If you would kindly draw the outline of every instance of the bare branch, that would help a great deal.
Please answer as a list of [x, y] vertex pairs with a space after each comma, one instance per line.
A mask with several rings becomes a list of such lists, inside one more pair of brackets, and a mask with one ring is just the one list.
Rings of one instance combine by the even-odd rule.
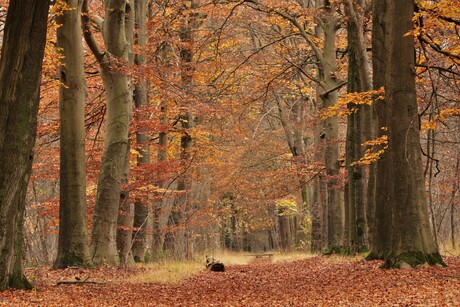
[[348, 82], [347, 81], [343, 81], [339, 83], [334, 87], [323, 92], [318, 95], [322, 98], [323, 98], [329, 94], [335, 91], [348, 84]]
[[105, 52], [101, 51], [101, 50], [95, 38], [92, 33], [91, 28], [91, 22], [88, 10], [88, 5], [87, 0], [84, 0], [82, 6], [82, 18], [81, 16], [83, 34], [85, 41], [90, 49], [91, 50], [98, 61], [98, 62], [102, 62]]

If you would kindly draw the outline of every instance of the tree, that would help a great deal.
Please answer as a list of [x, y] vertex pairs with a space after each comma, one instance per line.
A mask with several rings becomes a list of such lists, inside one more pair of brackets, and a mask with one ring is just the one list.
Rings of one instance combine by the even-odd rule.
[[392, 163], [391, 167], [393, 186], [391, 190], [392, 196], [392, 235], [388, 253], [385, 257], [385, 267], [391, 268], [398, 267], [412, 267], [426, 263], [445, 265], [434, 241], [429, 222], [425, 192], [420, 145], [417, 100], [416, 102], [415, 75], [414, 38], [412, 32], [413, 28], [414, 0], [402, 0], [400, 1], [387, 1], [387, 13], [385, 24], [388, 29], [386, 44], [388, 53], [385, 78], [385, 95], [389, 110], [389, 147], [392, 157]]
[[62, 64], [60, 70], [60, 151], [60, 193], [58, 254], [54, 264], [54, 268], [62, 268], [70, 266], [91, 266], [87, 238], [86, 174], [85, 161], [85, 134], [84, 111], [86, 92], [82, 43], [81, 16], [82, 0], [67, 0], [60, 3], [65, 5], [62, 12], [57, 18], [57, 22], [61, 25], [57, 30], [57, 44], [62, 56]]
[[[375, 172], [374, 199], [367, 199], [375, 203], [375, 208], [373, 214], [375, 221], [370, 231], [370, 252], [366, 259], [384, 259], [389, 249], [389, 242], [391, 235], [391, 220], [392, 214], [391, 197], [392, 181], [390, 177], [390, 173], [392, 154], [386, 149], [376, 163]], [[373, 16], [372, 41], [373, 89], [377, 90], [385, 85], [386, 57], [387, 57], [386, 42], [387, 29], [385, 23], [385, 17], [387, 13], [386, 4], [386, 0], [373, 0], [372, 5]], [[388, 104], [382, 100], [375, 103], [373, 108], [374, 130], [377, 137], [386, 137], [388, 134], [389, 117]]]
[[[144, 258], [146, 243], [146, 232], [148, 217], [148, 204], [146, 201], [136, 200], [134, 210], [134, 230], [136, 228], [132, 249], [134, 260], [137, 262], [143, 262]], [[144, 0], [134, 0], [135, 12], [135, 23], [136, 31], [135, 36], [136, 40], [135, 43], [142, 49], [139, 53], [135, 54], [134, 63], [140, 67], [145, 66], [146, 62], [145, 51], [141, 48], [145, 48], [147, 41], [147, 25], [148, 1]], [[143, 129], [141, 125], [136, 133], [136, 142], [139, 147], [139, 155], [137, 159], [137, 164], [141, 166], [150, 163], [150, 147], [148, 134]], [[134, 92], [134, 103], [140, 114], [142, 114], [142, 108], [148, 107], [148, 99], [147, 95], [148, 89], [148, 84], [145, 77], [141, 76], [135, 85]], [[145, 114], [141, 119], [146, 120]]]
[[46, 31], [49, 6], [49, 1], [21, 0], [12, 0], [9, 5], [4, 31], [2, 50], [0, 61], [0, 252], [0, 291], [9, 288], [31, 288], [31, 285], [23, 274], [22, 263], [23, 226], [26, 190], [31, 171], [37, 124], [40, 79], [46, 39]]
[[[363, 154], [362, 145], [363, 141], [369, 140], [371, 127], [369, 122], [370, 116], [370, 106], [363, 104], [350, 103], [348, 108], [352, 110], [348, 117], [347, 133], [346, 142], [346, 163], [348, 174], [346, 201], [346, 228], [345, 233], [347, 236], [345, 244], [350, 254], [364, 251], [366, 248], [365, 189], [365, 171], [364, 166], [356, 163]], [[345, 11], [348, 18], [347, 22], [348, 46], [348, 93], [371, 91], [371, 86], [370, 73], [363, 26], [364, 16], [364, 1], [347, 1], [345, 3]], [[372, 198], [372, 194], [367, 196]]]
[[[324, 130], [325, 135], [324, 139], [325, 143], [324, 153], [326, 173], [330, 178], [327, 183], [327, 246], [328, 252], [336, 252], [341, 250], [343, 244], [342, 240], [343, 228], [342, 222], [343, 212], [339, 191], [337, 187], [337, 177], [339, 174], [339, 148], [338, 144], [339, 126], [337, 117], [329, 117], [325, 119]], [[324, 11], [320, 22], [324, 38], [322, 53], [316, 51], [319, 62], [318, 75], [323, 92], [319, 94], [324, 108], [332, 107], [337, 103], [338, 95], [338, 89], [345, 84], [340, 82], [337, 78], [336, 47], [336, 35], [339, 24], [337, 19], [334, 14], [334, 3], [326, 0], [317, 5], [322, 7]]]
[[[174, 255], [182, 258], [185, 257], [191, 259], [190, 235], [188, 227], [183, 228], [190, 210], [191, 210], [191, 196], [192, 180], [189, 171], [191, 161], [193, 160], [192, 154], [193, 139], [190, 131], [194, 126], [194, 117], [192, 113], [187, 110], [188, 101], [186, 101], [183, 107], [186, 111], [179, 114], [178, 119], [182, 127], [180, 142], [181, 145], [180, 158], [183, 169], [178, 179], [178, 185], [177, 189], [181, 194], [176, 198], [167, 224], [174, 229], [175, 233], [170, 236], [170, 247]], [[186, 93], [190, 93], [193, 89], [193, 74], [194, 70], [193, 63], [193, 31], [197, 24], [197, 16], [190, 11], [197, 5], [191, 1], [183, 4], [183, 10], [180, 22], [180, 29], [179, 33], [180, 43], [180, 74], [182, 90]]]
[[120, 187], [125, 165], [128, 146], [128, 136], [129, 114], [132, 99], [132, 95], [128, 82], [128, 77], [123, 67], [128, 61], [128, 57], [131, 51], [129, 33], [132, 33], [130, 18], [132, 8], [129, 1], [117, 1], [111, 0], [104, 2], [105, 20], [97, 16], [91, 19], [102, 32], [106, 50], [102, 51], [91, 31], [91, 22], [88, 13], [88, 4], [86, 0], [83, 4], [83, 19], [85, 40], [95, 56], [101, 67], [101, 75], [107, 95], [107, 115], [102, 162], [97, 187], [97, 195], [91, 234], [91, 252], [93, 261], [97, 264], [104, 263], [119, 264], [119, 258], [116, 243], [117, 221], [120, 198]]

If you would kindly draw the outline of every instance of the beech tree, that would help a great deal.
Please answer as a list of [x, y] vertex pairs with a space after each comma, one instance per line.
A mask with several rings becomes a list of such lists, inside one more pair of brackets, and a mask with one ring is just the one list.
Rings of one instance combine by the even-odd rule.
[[[352, 113], [348, 115], [346, 146], [346, 163], [348, 174], [348, 178], [345, 196], [346, 214], [345, 245], [348, 250], [348, 252], [352, 254], [366, 250], [366, 235], [367, 231], [366, 218], [366, 211], [372, 210], [372, 208], [365, 208], [366, 199], [365, 198], [365, 168], [357, 162], [363, 154], [362, 143], [369, 140], [371, 127], [370, 122], [371, 111], [369, 105], [349, 103], [349, 107]], [[346, 14], [348, 18], [347, 23], [348, 47], [348, 93], [371, 91], [371, 79], [364, 32], [364, 19], [365, 1], [344, 1]], [[372, 199], [373, 195], [366, 195]]]
[[384, 23], [388, 31], [385, 43], [387, 48], [385, 83], [385, 95], [388, 106], [389, 128], [389, 150], [392, 157], [390, 170], [393, 183], [391, 191], [379, 191], [385, 193], [391, 193], [392, 217], [392, 234], [388, 253], [385, 257], [385, 267], [412, 267], [426, 263], [444, 265], [433, 236], [429, 221], [426, 198], [421, 155], [417, 106], [415, 84], [415, 59], [413, 30], [414, 1], [410, 0], [386, 1], [387, 16]]
[[23, 258], [23, 227], [26, 191], [31, 172], [37, 124], [37, 115], [40, 95], [39, 91], [46, 36], [46, 31], [49, 6], [49, 1], [23, 0], [12, 0], [9, 4], [3, 35], [3, 41], [0, 60], [0, 252], [0, 291], [9, 288], [32, 288], [23, 272], [22, 264]]
[[[116, 242], [118, 212], [120, 199], [120, 187], [125, 166], [128, 144], [129, 111], [132, 100], [132, 93], [129, 87], [128, 77], [122, 66], [128, 63], [128, 57], [131, 51], [129, 35], [132, 31], [132, 22], [127, 21], [130, 17], [132, 8], [129, 1], [104, 1], [105, 21], [98, 16], [90, 17], [87, 0], [83, 4], [83, 12], [84, 36], [87, 43], [100, 65], [102, 78], [107, 97], [107, 116], [104, 143], [104, 148], [100, 174], [98, 179], [96, 203], [94, 211], [93, 222], [91, 234], [91, 257], [96, 264], [104, 263], [119, 264], [119, 259]], [[102, 32], [106, 51], [101, 49], [92, 32], [92, 23]]]
[[[192, 113], [185, 111], [179, 115], [178, 121], [181, 125], [181, 134], [180, 143], [181, 148], [180, 155], [181, 165], [183, 168], [182, 172], [178, 179], [178, 185], [177, 189], [180, 193], [174, 202], [168, 222], [168, 226], [173, 228], [174, 233], [169, 236], [170, 240], [169, 244], [172, 252], [175, 256], [191, 258], [190, 239], [190, 234], [187, 228], [181, 227], [185, 222], [191, 208], [191, 197], [192, 179], [188, 171], [192, 157], [192, 153], [193, 139], [190, 131], [194, 126], [194, 117]], [[193, 52], [192, 48], [194, 28], [197, 26], [197, 17], [191, 11], [195, 6], [192, 0], [183, 4], [183, 10], [180, 22], [180, 27], [179, 36], [181, 44], [179, 49], [180, 63], [180, 75], [182, 90], [188, 94], [193, 90]], [[187, 107], [188, 102], [185, 102], [183, 107], [186, 111]]]
[[[132, 250], [135, 262], [143, 262], [146, 245], [146, 230], [148, 223], [148, 215], [149, 207], [147, 201], [135, 200], [134, 227], [136, 231], [134, 236]], [[145, 48], [147, 43], [147, 27], [148, 1], [144, 0], [134, 0], [135, 12], [135, 44], [140, 47], [141, 51], [136, 54], [134, 60], [135, 64], [142, 68], [146, 63], [145, 50], [141, 49]], [[144, 165], [150, 163], [150, 151], [149, 136], [140, 126], [136, 132], [136, 142], [139, 147], [139, 155], [137, 159], [138, 166]], [[135, 85], [134, 92], [134, 102], [136, 109], [140, 109], [140, 114], [142, 114], [142, 108], [148, 107], [148, 83], [145, 77], [140, 76]], [[145, 114], [140, 120], [146, 120]]]
[[[391, 160], [392, 156], [388, 150], [384, 150], [380, 158], [376, 162], [375, 170], [374, 199], [368, 199], [375, 202], [375, 209], [373, 213], [375, 223], [370, 225], [370, 252], [366, 259], [384, 259], [389, 250], [388, 246], [392, 231], [391, 222], [392, 213], [391, 198], [392, 181], [390, 177]], [[372, 9], [373, 13], [372, 18], [373, 23], [372, 32], [372, 43], [373, 89], [377, 90], [385, 85], [385, 78], [387, 51], [386, 41], [387, 29], [385, 25], [385, 17], [387, 13], [386, 4], [386, 0], [372, 0]], [[384, 101], [375, 101], [373, 109], [374, 129], [376, 137], [380, 138], [388, 136], [389, 114], [388, 104]], [[380, 191], [386, 191], [385, 193]]]
[[[238, 1], [87, 1], [82, 4], [85, 36], [92, 53], [84, 53], [87, 96], [85, 107], [87, 174], [86, 190], [81, 166], [82, 108], [85, 84], [74, 87], [70, 79], [81, 74], [82, 65], [60, 64], [82, 53], [76, 40], [66, 48], [66, 18], [79, 10], [72, 10], [52, 19], [50, 33], [58, 20], [63, 25], [59, 30], [58, 51], [51, 42], [47, 45], [38, 132], [39, 138], [32, 177], [34, 185], [27, 195], [30, 210], [25, 224], [27, 261], [38, 262], [56, 255], [56, 227], [62, 223], [56, 267], [63, 266], [60, 255], [74, 250], [66, 240], [85, 242], [85, 213], [67, 211], [67, 203], [84, 207], [86, 191], [88, 210], [94, 213], [92, 239], [95, 264], [148, 260], [145, 252], [150, 244], [153, 258], [171, 254], [182, 257], [223, 248], [258, 251], [281, 248], [353, 253], [364, 249], [367, 219], [371, 252], [369, 258], [389, 258], [396, 245], [391, 240], [403, 242], [400, 218], [393, 218], [400, 209], [395, 177], [414, 180], [399, 174], [405, 166], [393, 162], [400, 154], [388, 147], [387, 138], [408, 122], [389, 123], [401, 107], [377, 99], [373, 104], [375, 125], [369, 130], [370, 108], [347, 97], [371, 97], [367, 56], [372, 52], [375, 91], [395, 80], [384, 75], [392, 67], [385, 57], [390, 55], [386, 1], [374, 1], [373, 42], [372, 51], [365, 47], [369, 39], [370, 13], [367, 0], [341, 1], [254, 0]], [[439, 243], [458, 244], [456, 220], [458, 216], [458, 173], [447, 170], [458, 169], [458, 96], [457, 13], [449, 8], [450, 0], [418, 2], [419, 13], [415, 15], [415, 66], [418, 109], [409, 115], [420, 122], [421, 130], [404, 127], [410, 137], [419, 132], [424, 158], [431, 222], [439, 236]], [[377, 182], [373, 183], [373, 167], [354, 163], [363, 155], [363, 141], [383, 142], [365, 149], [385, 149], [376, 159]], [[75, 93], [77, 103], [62, 103], [62, 124], [59, 136], [58, 88], [62, 82], [62, 97]], [[61, 206], [62, 216], [58, 218], [59, 150], [62, 158]], [[130, 140], [128, 136], [132, 98], [135, 103]], [[344, 144], [347, 114], [349, 134]], [[80, 5], [76, 0], [66, 0], [67, 5]], [[69, 232], [74, 230], [80, 235], [75, 240]], [[67, 162], [79, 160], [72, 170]], [[145, 9], [148, 4], [150, 9], [147, 23]], [[375, 129], [376, 136], [365, 135]], [[417, 193], [423, 195], [423, 189], [418, 186]], [[411, 170], [418, 161], [410, 161]], [[80, 224], [72, 226], [77, 216]], [[405, 148], [408, 158], [413, 153]], [[75, 21], [72, 30], [79, 29]]]
[[81, 16], [82, 0], [68, 0], [60, 2], [64, 5], [61, 14], [57, 16], [57, 22], [61, 25], [57, 30], [57, 44], [62, 55], [62, 65], [60, 71], [60, 155], [61, 162], [60, 173], [59, 241], [57, 258], [54, 265], [55, 268], [62, 268], [70, 266], [91, 266], [87, 238], [86, 172], [85, 157], [85, 136], [84, 109], [86, 94], [82, 41]]

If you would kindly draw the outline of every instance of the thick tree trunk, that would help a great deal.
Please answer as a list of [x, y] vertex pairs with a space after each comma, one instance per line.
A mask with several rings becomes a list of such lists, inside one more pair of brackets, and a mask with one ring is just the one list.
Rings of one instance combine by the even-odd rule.
[[[120, 198], [120, 187], [128, 145], [129, 110], [132, 99], [132, 93], [129, 87], [128, 76], [118, 66], [128, 62], [131, 49], [130, 40], [129, 18], [131, 14], [131, 4], [127, 1], [120, 1], [110, 0], [105, 3], [106, 18], [104, 22], [102, 31], [107, 52], [100, 51], [94, 38], [89, 30], [89, 21], [86, 15], [82, 17], [86, 20], [85, 39], [100, 63], [101, 69], [101, 75], [107, 95], [107, 114], [101, 170], [99, 175], [96, 202], [94, 211], [91, 235], [91, 253], [94, 264], [99, 264], [103, 263], [118, 264], [119, 260], [116, 242], [118, 209]], [[84, 6], [87, 12], [87, 4], [85, 0]], [[115, 64], [120, 61], [122, 64]]]
[[68, 0], [67, 4], [71, 9], [65, 11], [57, 18], [57, 22], [62, 25], [57, 29], [57, 43], [63, 56], [60, 74], [60, 133], [60, 197], [59, 220], [59, 237], [57, 258], [54, 264], [54, 268], [62, 268], [70, 266], [80, 266], [87, 267], [92, 265], [90, 259], [87, 238], [86, 176], [85, 159], [85, 142], [84, 109], [86, 94], [83, 57], [83, 50], [81, 42], [82, 33], [81, 28], [81, 13], [82, 1], [74, 0]]
[[46, 39], [46, 31], [49, 6], [49, 1], [22, 0], [10, 1], [4, 29], [2, 49], [0, 61], [0, 252], [0, 290], [11, 288], [32, 288], [23, 273], [22, 262], [23, 251], [22, 246], [23, 222], [25, 206], [25, 197], [31, 170], [37, 123], [41, 69]]
[[392, 235], [389, 254], [385, 258], [385, 267], [391, 268], [412, 267], [426, 263], [444, 265], [433, 237], [429, 222], [426, 199], [421, 157], [418, 120], [418, 113], [415, 88], [415, 63], [414, 40], [413, 36], [408, 34], [413, 28], [412, 20], [414, 7], [414, 0], [402, 0], [398, 1], [388, 1], [388, 13], [386, 21], [389, 33], [386, 43], [388, 48], [387, 69], [385, 77], [385, 97], [390, 109], [389, 140], [389, 149], [393, 156], [392, 162], [393, 198], [393, 210]]

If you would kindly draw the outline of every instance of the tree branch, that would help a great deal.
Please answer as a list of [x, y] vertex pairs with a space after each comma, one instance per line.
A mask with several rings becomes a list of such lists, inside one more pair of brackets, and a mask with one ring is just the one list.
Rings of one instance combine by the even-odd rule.
[[348, 82], [346, 81], [342, 81], [334, 87], [323, 92], [318, 95], [323, 99], [324, 99], [324, 97], [333, 92], [348, 84]]
[[104, 56], [105, 52], [101, 51], [101, 50], [95, 38], [92, 33], [91, 28], [91, 22], [88, 10], [88, 5], [87, 0], [84, 0], [82, 6], [82, 15], [81, 19], [82, 23], [82, 29], [84, 38], [86, 43], [96, 58], [99, 63], [101, 63]]

